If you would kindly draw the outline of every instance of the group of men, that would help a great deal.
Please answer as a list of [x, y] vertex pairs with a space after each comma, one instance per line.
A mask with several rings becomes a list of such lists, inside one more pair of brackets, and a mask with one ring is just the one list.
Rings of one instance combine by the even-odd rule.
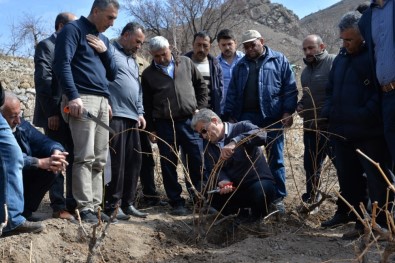
[[[118, 15], [119, 3], [115, 0], [95, 0], [89, 16], [78, 19], [71, 13], [60, 13], [55, 23], [56, 33], [38, 45], [35, 57], [35, 76], [37, 95], [34, 124], [43, 128], [47, 137], [21, 119], [19, 101], [11, 94], [6, 94], [1, 113], [10, 126], [2, 125], [2, 143], [9, 142], [8, 148], [16, 148], [14, 140], [9, 136], [11, 128], [23, 154], [23, 158], [19, 150], [3, 157], [2, 176], [15, 178], [13, 186], [1, 186], [9, 189], [0, 199], [9, 206], [9, 222], [4, 233], [39, 232], [44, 226], [32, 216], [46, 191], [50, 190], [51, 206], [55, 217], [71, 220], [70, 207], [77, 208], [83, 221], [89, 223], [97, 223], [99, 218], [109, 222], [112, 214], [118, 209], [118, 219], [127, 220], [130, 216], [145, 217], [149, 215], [134, 207], [139, 175], [147, 200], [156, 204], [167, 204], [159, 199], [154, 183], [152, 165], [152, 154], [141, 154], [152, 151], [149, 140], [158, 144], [164, 188], [171, 208], [171, 214], [181, 216], [189, 213], [182, 195], [182, 187], [178, 181], [177, 163], [183, 164], [187, 187], [192, 197], [209, 200], [209, 205], [224, 214], [237, 213], [242, 208], [251, 208], [250, 217], [257, 221], [266, 215], [272, 207], [285, 214], [283, 199], [286, 195], [284, 155], [284, 128], [292, 127], [295, 110], [304, 118], [304, 165], [306, 172], [306, 193], [302, 196], [303, 202], [315, 202], [319, 199], [320, 171], [326, 155], [331, 158], [337, 170], [341, 192], [348, 201], [357, 208], [360, 201], [367, 205], [368, 198], [382, 206], [385, 202], [385, 184], [381, 177], [358, 157], [354, 150], [359, 148], [382, 164], [391, 180], [391, 160], [383, 149], [391, 148], [394, 128], [391, 99], [395, 76], [387, 70], [391, 64], [383, 66], [381, 59], [388, 60], [385, 54], [394, 54], [392, 37], [389, 44], [376, 33], [371, 36], [370, 24], [383, 32], [389, 29], [380, 25], [382, 17], [393, 18], [393, 0], [373, 4], [361, 21], [358, 30], [359, 15], [350, 12], [344, 16], [339, 25], [343, 48], [337, 57], [328, 53], [321, 38], [316, 35], [308, 35], [303, 42], [306, 66], [301, 77], [304, 94], [299, 102], [294, 72], [285, 56], [267, 46], [258, 30], [248, 30], [242, 34], [242, 43], [245, 53], [237, 51], [236, 36], [227, 28], [218, 33], [217, 40], [221, 53], [217, 58], [210, 54], [212, 39], [206, 32], [198, 32], [193, 36], [192, 51], [182, 56], [172, 50], [168, 40], [161, 36], [150, 38], [148, 46], [153, 61], [143, 69], [136, 55], [145, 40], [144, 28], [136, 23], [128, 23], [123, 29], [120, 36], [111, 43], [102, 33], [113, 24]], [[321, 224], [327, 227], [352, 220], [344, 203], [340, 200], [334, 218]], [[103, 190], [103, 171], [107, 162], [111, 165], [111, 178]], [[44, 179], [37, 182], [24, 168], [33, 165]], [[10, 157], [20, 160], [13, 169], [3, 165]], [[21, 185], [22, 158], [24, 161], [23, 180], [24, 190]], [[386, 50], [376, 51], [377, 43], [382, 43]], [[66, 175], [66, 198], [64, 198], [64, 184], [63, 171]], [[265, 145], [267, 160], [262, 152], [261, 145]], [[378, 92], [377, 86], [382, 86], [384, 97]], [[103, 212], [98, 213], [104, 196]], [[356, 229], [359, 234], [362, 227], [357, 223]], [[360, 33], [365, 33], [366, 45]], [[382, 104], [384, 119], [379, 111]], [[385, 222], [382, 215], [377, 222]], [[0, 211], [0, 221], [4, 218]], [[35, 153], [36, 148], [43, 152]]]

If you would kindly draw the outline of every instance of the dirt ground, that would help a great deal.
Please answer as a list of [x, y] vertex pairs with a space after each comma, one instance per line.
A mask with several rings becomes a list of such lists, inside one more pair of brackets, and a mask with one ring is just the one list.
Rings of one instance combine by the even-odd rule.
[[[341, 239], [343, 233], [353, 228], [352, 224], [333, 229], [321, 229], [319, 223], [331, 217], [335, 209], [335, 198], [326, 200], [321, 206], [318, 213], [311, 215], [299, 213], [300, 197], [304, 190], [303, 150], [300, 121], [292, 130], [287, 131], [286, 136], [287, 181], [288, 195], [285, 200], [287, 211], [286, 215], [280, 218], [273, 216], [267, 220], [265, 233], [250, 224], [234, 226], [233, 219], [229, 218], [224, 220], [214, 215], [200, 215], [196, 213], [182, 217], [171, 216], [169, 207], [141, 208], [150, 214], [147, 219], [132, 218], [128, 221], [122, 221], [110, 226], [93, 262], [287, 262], [357, 262], [354, 251], [359, 241], [345, 241]], [[89, 252], [89, 239], [83, 238], [79, 225], [62, 220], [50, 218], [51, 211], [47, 197], [42, 203], [38, 213], [45, 217], [46, 230], [39, 234], [25, 234], [0, 238], [0, 262], [86, 262]], [[322, 191], [332, 194], [337, 189], [335, 172], [329, 164], [322, 175]], [[374, 243], [369, 249], [368, 256], [370, 262], [377, 262], [385, 243]], [[85, 229], [91, 235], [93, 226], [86, 224]]]

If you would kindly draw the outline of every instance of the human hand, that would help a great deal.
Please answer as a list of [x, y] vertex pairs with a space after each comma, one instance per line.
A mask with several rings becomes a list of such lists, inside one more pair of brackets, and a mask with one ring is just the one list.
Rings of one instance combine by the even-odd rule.
[[146, 127], [146, 121], [144, 117], [143, 116], [139, 116], [138, 125], [139, 128], [141, 129], [145, 129]]
[[219, 194], [229, 194], [227, 193], [233, 192], [234, 188], [233, 186], [233, 182], [227, 181], [228, 180], [223, 180], [218, 183], [219, 190], [220, 190]]
[[292, 114], [286, 113], [284, 113], [282, 117], [281, 123], [283, 124], [284, 128], [288, 128], [292, 126], [293, 122], [293, 118]]
[[59, 128], [59, 116], [57, 115], [55, 115], [48, 118], [48, 128], [51, 130], [57, 131]]
[[107, 51], [107, 48], [103, 41], [98, 37], [94, 35], [90, 34], [89, 33], [86, 37], [89, 45], [93, 48], [99, 53], [103, 53]]
[[70, 100], [68, 103], [69, 114], [74, 117], [80, 118], [82, 116], [83, 110], [83, 103], [81, 99], [82, 98], [77, 98], [73, 100]]
[[234, 153], [234, 148], [236, 147], [236, 143], [233, 141], [230, 142], [230, 143], [224, 146], [221, 150], [220, 158], [224, 160], [226, 160], [230, 158]]

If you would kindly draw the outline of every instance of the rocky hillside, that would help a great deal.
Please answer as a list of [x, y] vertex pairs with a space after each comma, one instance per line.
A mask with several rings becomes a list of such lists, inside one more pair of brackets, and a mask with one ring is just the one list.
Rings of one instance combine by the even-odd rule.
[[[320, 34], [328, 45], [328, 49], [332, 52], [336, 53], [341, 44], [338, 39], [337, 24], [341, 16], [348, 11], [353, 10], [360, 4], [367, 0], [343, 0], [326, 9], [320, 11], [309, 15], [300, 20], [291, 10], [287, 9], [282, 4], [275, 4], [268, 0], [241, 0], [244, 7], [242, 14], [235, 15], [234, 19], [241, 22], [233, 29], [241, 39], [241, 32], [250, 29], [255, 29], [261, 32], [265, 40], [266, 44], [272, 48], [282, 52], [287, 56], [290, 62], [300, 68], [303, 66], [302, 60], [301, 41], [306, 34], [316, 33]], [[21, 99], [25, 117], [30, 121], [33, 114], [35, 93], [33, 77], [34, 67], [32, 59], [28, 59], [0, 56], [0, 80], [2, 84], [6, 89], [13, 90]], [[218, 50], [215, 42], [213, 48], [213, 53], [218, 55]]]

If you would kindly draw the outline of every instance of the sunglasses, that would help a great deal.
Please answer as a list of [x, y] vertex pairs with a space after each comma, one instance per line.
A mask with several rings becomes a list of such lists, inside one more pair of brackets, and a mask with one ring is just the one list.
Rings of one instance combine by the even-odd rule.
[[203, 138], [203, 136], [207, 134], [208, 132], [207, 128], [208, 128], [209, 123], [205, 125], [205, 127], [198, 132], [200, 137]]

